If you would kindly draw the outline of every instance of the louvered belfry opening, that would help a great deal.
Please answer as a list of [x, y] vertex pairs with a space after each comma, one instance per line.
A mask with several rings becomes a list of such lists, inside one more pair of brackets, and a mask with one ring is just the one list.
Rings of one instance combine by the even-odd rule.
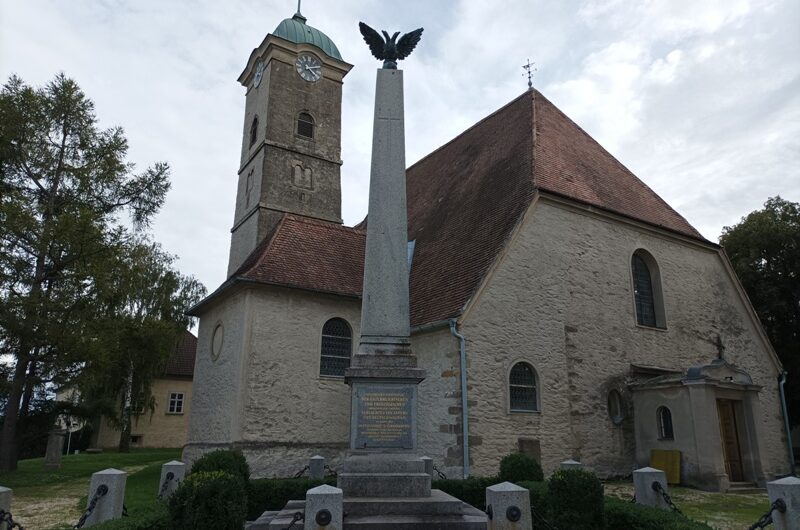
[[327, 321], [324, 326], [322, 333], [321, 354], [320, 375], [343, 377], [346, 369], [350, 366], [352, 347], [352, 332], [350, 326], [344, 319], [338, 318], [334, 318]]

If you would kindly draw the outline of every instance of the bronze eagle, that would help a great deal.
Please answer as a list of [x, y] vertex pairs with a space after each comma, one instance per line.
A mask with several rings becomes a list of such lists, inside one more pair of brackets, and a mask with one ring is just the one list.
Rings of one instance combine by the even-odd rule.
[[359, 29], [372, 54], [378, 59], [384, 61], [383, 66], [384, 69], [396, 69], [397, 65], [396, 61], [404, 59], [409, 56], [421, 39], [423, 28], [420, 28], [405, 34], [398, 40], [396, 39], [401, 32], [396, 32], [390, 37], [386, 30], [382, 31], [383, 37], [375, 30], [362, 22], [359, 22]]

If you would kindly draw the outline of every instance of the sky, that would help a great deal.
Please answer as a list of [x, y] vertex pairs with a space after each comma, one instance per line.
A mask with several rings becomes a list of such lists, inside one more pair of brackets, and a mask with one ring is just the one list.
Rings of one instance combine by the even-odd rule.
[[[711, 241], [717, 241], [723, 226], [730, 226], [774, 196], [800, 202], [800, 0], [512, 0], [491, 2], [472, 0], [339, 0], [335, 1], [304, 0], [301, 9], [309, 24], [329, 35], [353, 69], [344, 80], [342, 118], [342, 212], [345, 223], [352, 226], [366, 216], [376, 61], [358, 33], [357, 21], [394, 32], [425, 27], [421, 43], [409, 59], [400, 63], [405, 79], [406, 160], [410, 165], [528, 89], [522, 65], [529, 59], [535, 64], [534, 86], [670, 204]], [[296, 0], [0, 0], [0, 76], [4, 83], [12, 73], [39, 87], [63, 70], [94, 100], [100, 127], [123, 126], [130, 143], [129, 158], [140, 169], [165, 160], [172, 167], [172, 189], [152, 228], [154, 238], [173, 254], [182, 273], [196, 276], [211, 291], [225, 280], [244, 118], [245, 89], [236, 81], [254, 47], [297, 9]]]

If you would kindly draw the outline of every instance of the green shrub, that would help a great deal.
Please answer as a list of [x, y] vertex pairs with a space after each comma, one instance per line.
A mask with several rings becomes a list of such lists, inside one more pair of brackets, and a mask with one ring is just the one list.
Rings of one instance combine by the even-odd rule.
[[529, 490], [530, 503], [532, 512], [534, 512], [533, 521], [533, 528], [536, 529], [540, 527], [537, 523], [537, 514], [544, 519], [549, 520], [548, 491], [547, 483], [542, 481], [538, 482], [531, 481], [519, 482], [519, 486]]
[[703, 523], [694, 521], [679, 514], [652, 507], [635, 504], [612, 497], [605, 497], [605, 511], [607, 528], [612, 529], [641, 530], [712, 530], [709, 526]]
[[255, 520], [266, 510], [282, 510], [289, 500], [304, 500], [308, 489], [324, 484], [336, 485], [336, 478], [328, 477], [322, 481], [315, 481], [307, 478], [291, 479], [255, 479], [249, 481], [247, 495], [248, 502], [247, 515], [247, 520]]
[[218, 471], [224, 472], [237, 477], [241, 477], [242, 481], [246, 485], [250, 477], [250, 471], [246, 460], [241, 451], [235, 450], [218, 450], [206, 454], [193, 463], [191, 473]]
[[432, 488], [441, 490], [481, 510], [485, 510], [485, 491], [486, 487], [502, 482], [496, 477], [471, 477], [467, 479], [452, 479], [436, 480], [432, 482]]
[[530, 456], [522, 453], [513, 453], [504, 457], [500, 463], [500, 471], [499, 476], [500, 482], [506, 481], [516, 483], [523, 481], [529, 481], [540, 482], [544, 480], [542, 468], [536, 460]]
[[593, 530], [605, 528], [603, 486], [594, 474], [579, 469], [557, 470], [547, 482], [548, 493], [547, 498], [549, 522], [559, 528], [574, 530]]
[[220, 471], [194, 472], [187, 476], [170, 498], [168, 505], [172, 527], [176, 530], [192, 530], [200, 528], [210, 528], [226, 530], [241, 530], [244, 524], [247, 508], [247, 501], [245, 487], [239, 477]]

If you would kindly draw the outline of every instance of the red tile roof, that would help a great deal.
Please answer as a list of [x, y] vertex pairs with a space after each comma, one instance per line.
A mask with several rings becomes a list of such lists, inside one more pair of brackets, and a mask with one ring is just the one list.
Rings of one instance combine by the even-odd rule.
[[197, 338], [189, 331], [185, 330], [182, 335], [177, 344], [174, 352], [168, 361], [163, 375], [167, 376], [193, 377], [197, 345]]
[[[532, 201], [537, 189], [626, 216], [687, 236], [705, 241], [690, 224], [536, 90], [528, 91], [407, 169], [408, 237], [416, 242], [410, 277], [411, 325], [419, 325], [459, 316]], [[241, 280], [354, 296], [361, 295], [366, 222], [353, 228], [286, 213], [276, 228], [217, 292]]]

